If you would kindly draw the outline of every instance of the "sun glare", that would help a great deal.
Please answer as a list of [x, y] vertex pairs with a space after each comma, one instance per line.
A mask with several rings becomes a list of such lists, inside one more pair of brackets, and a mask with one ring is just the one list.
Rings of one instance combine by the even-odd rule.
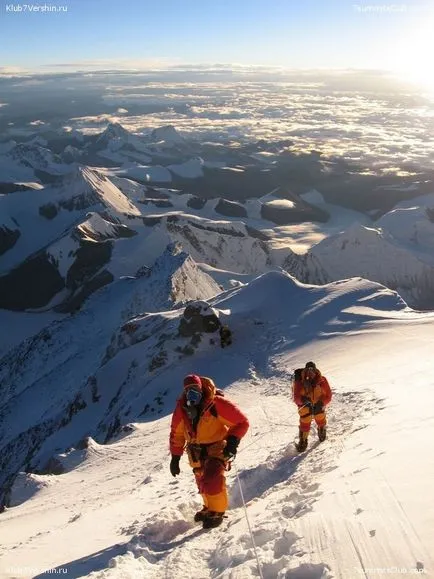
[[405, 34], [396, 39], [396, 44], [392, 48], [393, 52], [391, 55], [393, 63], [391, 67], [396, 74], [404, 80], [409, 81], [418, 86], [424, 91], [434, 94], [434, 70], [432, 62], [434, 51], [434, 13], [430, 13], [422, 20], [418, 20], [417, 25], [412, 27], [408, 34]]

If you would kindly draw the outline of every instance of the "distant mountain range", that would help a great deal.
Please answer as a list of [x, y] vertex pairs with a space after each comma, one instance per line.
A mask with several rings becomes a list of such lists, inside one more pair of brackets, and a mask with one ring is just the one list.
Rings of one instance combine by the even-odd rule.
[[[416, 196], [419, 190], [416, 184], [403, 186], [399, 189], [383, 184], [377, 195], [377, 220], [373, 207], [363, 214], [354, 212], [352, 219], [339, 229], [339, 214], [343, 207], [327, 201], [327, 193], [296, 193], [287, 186], [273, 186], [297, 175], [302, 167], [313, 175], [330, 175], [330, 167], [324, 166], [319, 155], [291, 156], [286, 149], [287, 143], [268, 145], [264, 142], [233, 148], [187, 140], [171, 126], [161, 127], [146, 135], [133, 135], [120, 125], [112, 122], [101, 134], [86, 136], [77, 133], [41, 133], [24, 143], [10, 142], [1, 144], [0, 171], [3, 194], [0, 199], [0, 308], [18, 311], [49, 309], [65, 313], [76, 311], [92, 293], [122, 276], [134, 276], [142, 266], [151, 266], [169, 243], [178, 242], [196, 261], [241, 274], [258, 274], [280, 266], [306, 283], [322, 283], [358, 275], [377, 281], [399, 291], [412, 307], [427, 309], [434, 307], [433, 232], [434, 200], [428, 195], [421, 199]], [[314, 222], [316, 229], [323, 231], [322, 240], [303, 253], [292, 251], [294, 229], [286, 234], [282, 227]], [[385, 213], [378, 209], [385, 194], [411, 198], [414, 202], [402, 202]], [[346, 205], [362, 203], [349, 193]], [[331, 232], [326, 230], [334, 219], [336, 224]], [[276, 251], [276, 231], [281, 241]]]

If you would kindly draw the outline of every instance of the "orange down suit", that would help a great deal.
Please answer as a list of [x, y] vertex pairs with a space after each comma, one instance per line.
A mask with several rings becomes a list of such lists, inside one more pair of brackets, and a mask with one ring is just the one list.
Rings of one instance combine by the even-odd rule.
[[[330, 387], [326, 377], [322, 375], [320, 371], [316, 368], [314, 380], [310, 381], [306, 380], [304, 369], [301, 373], [301, 379], [294, 382], [294, 393], [293, 398], [299, 409], [300, 422], [299, 426], [301, 432], [309, 432], [313, 417], [319, 427], [326, 426], [326, 421], [325, 406], [331, 401], [332, 395]], [[312, 404], [319, 402], [323, 402], [323, 409], [319, 412], [315, 412], [308, 406], [304, 405], [303, 398], [308, 398]]]
[[186, 446], [190, 465], [193, 469], [199, 491], [202, 497], [204, 506], [211, 511], [222, 512], [227, 511], [228, 501], [225, 476], [224, 474], [227, 467], [227, 460], [223, 454], [227, 436], [232, 435], [240, 439], [244, 436], [250, 426], [247, 418], [234, 403], [220, 395], [216, 395], [216, 388], [212, 380], [201, 377], [204, 397], [199, 416], [194, 425], [186, 413], [184, 393], [178, 400], [172, 417], [170, 437], [170, 451], [172, 455], [181, 456]]

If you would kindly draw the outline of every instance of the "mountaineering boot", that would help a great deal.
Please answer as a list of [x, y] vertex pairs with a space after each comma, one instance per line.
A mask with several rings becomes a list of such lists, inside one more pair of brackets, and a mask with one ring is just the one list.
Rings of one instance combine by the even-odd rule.
[[296, 443], [296, 448], [298, 452], [302, 452], [306, 450], [307, 449], [308, 441], [308, 432], [299, 431], [299, 440], [297, 444]]
[[324, 442], [322, 441], [326, 440], [326, 426], [321, 426], [323, 427], [318, 427], [318, 438], [320, 442]]
[[194, 516], [194, 520], [195, 522], [199, 522], [204, 521], [208, 514], [208, 508], [205, 506], [203, 506], [203, 507], [200, 511], [196, 512]]
[[206, 529], [214, 528], [219, 526], [223, 521], [224, 512], [208, 511], [204, 519], [203, 520], [203, 528]]

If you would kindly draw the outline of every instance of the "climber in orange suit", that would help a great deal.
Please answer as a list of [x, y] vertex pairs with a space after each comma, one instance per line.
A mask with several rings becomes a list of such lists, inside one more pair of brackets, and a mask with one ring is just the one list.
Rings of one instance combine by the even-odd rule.
[[185, 446], [190, 465], [193, 469], [199, 491], [203, 500], [203, 508], [195, 514], [195, 521], [201, 521], [204, 528], [216, 527], [221, 524], [224, 514], [228, 507], [228, 500], [225, 476], [229, 460], [235, 457], [240, 440], [246, 433], [249, 427], [248, 419], [235, 404], [226, 398], [210, 378], [189, 374], [184, 380], [184, 387], [182, 395], [178, 400], [172, 418], [170, 436], [170, 450], [171, 454], [170, 473], [176, 477], [180, 472], [179, 462]]
[[299, 452], [306, 450], [308, 442], [308, 437], [311, 425], [312, 419], [314, 419], [318, 428], [318, 437], [320, 441], [326, 440], [326, 415], [325, 408], [330, 403], [332, 396], [330, 387], [327, 378], [321, 374], [314, 362], [307, 362], [304, 369], [299, 369], [295, 371], [293, 398], [298, 408], [300, 420], [299, 427], [299, 440], [297, 446]]

